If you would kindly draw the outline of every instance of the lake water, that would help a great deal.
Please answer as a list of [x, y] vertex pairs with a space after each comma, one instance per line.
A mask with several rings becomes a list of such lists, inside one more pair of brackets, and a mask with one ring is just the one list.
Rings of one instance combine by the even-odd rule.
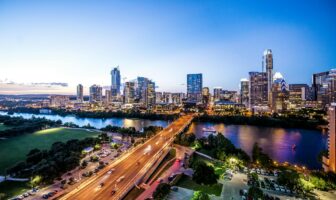
[[[261, 147], [263, 148], [264, 152], [271, 156], [271, 158], [282, 163], [286, 161], [293, 164], [297, 164], [301, 166], [305, 166], [311, 169], [320, 169], [321, 165], [317, 160], [318, 153], [326, 148], [327, 141], [328, 137], [326, 133], [321, 133], [320, 131], [299, 129], [292, 129], [276, 128], [262, 127], [243, 125], [227, 125], [220, 123], [193, 123], [191, 126], [189, 131], [194, 132], [198, 138], [204, 137], [203, 128], [214, 128], [217, 132], [221, 132], [226, 137], [237, 147], [242, 149], [251, 155], [252, 149], [255, 142], [258, 142]], [[292, 144], [296, 144], [296, 150], [292, 149]]]
[[[87, 118], [76, 118], [78, 117], [72, 115], [64, 116], [56, 115], [40, 114], [18, 113], [14, 113], [14, 114], [10, 116], [18, 117], [19, 116], [28, 119], [32, 118], [32, 116], [39, 117], [43, 117], [50, 120], [60, 120], [64, 123], [67, 122], [71, 122], [77, 125], [82, 126], [89, 124], [94, 127], [99, 129], [107, 126], [108, 125], [123, 127], [134, 127], [137, 129], [135, 130], [140, 130], [144, 127], [151, 126], [159, 126], [164, 127], [168, 126], [169, 122], [168, 121], [160, 120], [147, 120], [143, 119], [123, 118], [109, 118], [105, 119]], [[7, 113], [5, 112], [0, 111], [0, 115], [7, 115]]]
[[[321, 169], [321, 164], [317, 161], [317, 157], [320, 151], [326, 148], [327, 141], [328, 137], [326, 133], [321, 133], [320, 131], [299, 129], [293, 129], [273, 128], [242, 125], [226, 125], [222, 123], [192, 123], [189, 131], [191, 131], [195, 133], [198, 138], [204, 136], [202, 128], [213, 128], [217, 131], [222, 133], [237, 147], [241, 148], [249, 154], [251, 153], [254, 142], [258, 142], [265, 152], [270, 155], [272, 159], [282, 162], [286, 161], [293, 164], [303, 165], [311, 169]], [[128, 119], [130, 118], [110, 118], [106, 119], [84, 118], [78, 118], [74, 116], [45, 115], [41, 114], [37, 115], [24, 113], [16, 113], [11, 116], [22, 116], [23, 118], [40, 117], [44, 117], [51, 120], [60, 120], [63, 122], [71, 122], [81, 126], [89, 124], [96, 128], [101, 128], [108, 125], [124, 127], [134, 127], [138, 130], [140, 130], [144, 127], [152, 125], [166, 127], [170, 122], [162, 120]], [[292, 144], [296, 144], [296, 150], [292, 149]], [[8, 113], [0, 111], [0, 115], [4, 115]]]

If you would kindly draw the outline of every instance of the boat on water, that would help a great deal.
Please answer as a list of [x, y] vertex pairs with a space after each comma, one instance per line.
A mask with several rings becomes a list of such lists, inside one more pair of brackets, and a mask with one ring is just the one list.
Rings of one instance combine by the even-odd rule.
[[209, 137], [207, 136], [212, 135], [216, 134], [216, 130], [215, 129], [211, 127], [212, 128], [203, 128], [202, 131], [204, 136]]

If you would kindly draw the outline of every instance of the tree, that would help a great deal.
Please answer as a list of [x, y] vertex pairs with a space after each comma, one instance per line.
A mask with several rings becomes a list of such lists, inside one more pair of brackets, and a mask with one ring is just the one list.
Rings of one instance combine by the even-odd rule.
[[262, 166], [269, 167], [273, 165], [273, 161], [272, 160], [267, 154], [263, 153], [263, 151], [261, 147], [260, 148], [257, 142], [256, 142], [253, 147], [252, 152], [252, 158], [253, 162], [260, 164]]
[[262, 199], [263, 197], [263, 192], [260, 188], [253, 186], [249, 188], [248, 193], [248, 197], [249, 197], [253, 199], [257, 199], [255, 200], [259, 199]]
[[191, 200], [210, 200], [210, 199], [209, 195], [201, 191], [195, 191]]
[[280, 173], [278, 179], [279, 184], [283, 185], [287, 187], [291, 190], [296, 191], [300, 191], [302, 190], [300, 182], [300, 177], [298, 173], [294, 171], [290, 170], [288, 170]]
[[219, 177], [215, 172], [213, 167], [207, 165], [205, 162], [201, 161], [198, 161], [193, 164], [194, 173], [193, 175], [193, 179], [196, 183], [201, 184], [211, 185], [217, 183], [217, 180]]
[[6, 198], [6, 194], [4, 193], [0, 193], [0, 200], [4, 200]]
[[37, 186], [41, 183], [42, 179], [42, 177], [40, 176], [36, 176], [29, 182], [31, 183], [29, 183], [32, 188], [33, 186], [33, 188]]
[[170, 185], [166, 183], [160, 183], [156, 189], [153, 194], [153, 198], [156, 200], [163, 200], [165, 197], [166, 196], [169, 194], [170, 190]]

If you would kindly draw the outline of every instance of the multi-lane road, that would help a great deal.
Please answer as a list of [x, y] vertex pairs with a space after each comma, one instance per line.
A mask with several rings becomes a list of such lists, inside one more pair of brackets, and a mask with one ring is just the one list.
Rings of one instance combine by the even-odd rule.
[[[76, 188], [59, 199], [64, 200], [89, 200], [96, 199], [94, 200], [115, 199], [122, 199], [127, 192], [143, 177], [148, 170], [159, 158], [163, 153], [171, 144], [176, 134], [180, 132], [190, 123], [193, 118], [193, 115], [185, 115], [173, 122], [166, 128], [156, 135], [154, 136], [142, 145], [135, 148], [121, 158], [102, 170], [98, 175], [89, 179]], [[108, 171], [112, 169], [113, 172], [109, 174]]]

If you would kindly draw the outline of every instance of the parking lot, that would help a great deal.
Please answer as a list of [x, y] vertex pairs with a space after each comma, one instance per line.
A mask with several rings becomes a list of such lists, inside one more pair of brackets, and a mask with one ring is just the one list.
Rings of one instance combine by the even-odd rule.
[[[246, 169], [242, 172], [227, 172], [223, 181], [223, 186], [222, 197], [223, 199], [236, 200], [246, 199], [247, 194], [249, 187], [254, 186], [259, 187], [264, 193], [267, 199], [282, 200], [287, 200], [296, 199], [291, 191], [287, 188], [278, 184], [277, 183], [277, 179], [278, 171], [268, 171], [260, 169]], [[250, 174], [257, 174], [258, 180], [255, 179], [256, 176]]]

